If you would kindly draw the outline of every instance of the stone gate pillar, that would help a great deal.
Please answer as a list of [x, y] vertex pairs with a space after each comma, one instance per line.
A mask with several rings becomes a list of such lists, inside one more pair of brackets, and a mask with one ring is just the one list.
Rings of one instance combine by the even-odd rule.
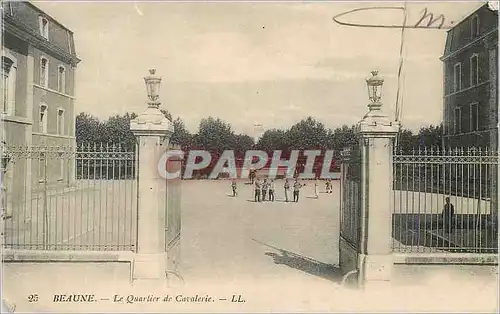
[[393, 264], [392, 255], [392, 216], [391, 199], [393, 187], [393, 162], [392, 157], [394, 140], [399, 128], [399, 124], [391, 121], [381, 110], [382, 104], [378, 102], [372, 102], [369, 106], [369, 111], [358, 124], [359, 146], [361, 157], [361, 194], [360, 227], [360, 237], [358, 257], [358, 283], [363, 287], [377, 287], [381, 284], [386, 284], [390, 281]]
[[130, 122], [130, 129], [137, 138], [138, 172], [138, 214], [137, 251], [133, 262], [132, 275], [133, 279], [166, 279], [165, 272], [166, 268], [165, 243], [164, 231], [165, 227], [165, 213], [164, 204], [165, 194], [160, 193], [165, 183], [158, 171], [158, 163], [161, 156], [168, 147], [168, 142], [174, 130], [173, 124], [163, 115], [159, 108], [159, 102], [154, 98], [150, 96], [151, 101], [147, 109], [136, 118]]
[[[488, 51], [489, 73], [489, 78], [490, 82], [489, 87], [489, 113], [488, 115], [490, 119], [489, 124], [490, 133], [489, 138], [490, 142], [487, 143], [492, 151], [498, 153], [498, 125], [499, 121], [498, 102], [498, 82], [497, 78], [498, 64], [497, 66], [498, 58], [498, 36], [491, 35], [487, 37], [485, 41]], [[500, 179], [500, 175], [498, 165], [492, 165], [490, 173], [490, 178], [487, 179], [490, 181], [490, 196], [491, 194], [490, 208], [492, 216], [492, 220], [496, 226], [498, 222], [498, 211], [499, 207], [498, 202], [499, 187], [498, 183]]]

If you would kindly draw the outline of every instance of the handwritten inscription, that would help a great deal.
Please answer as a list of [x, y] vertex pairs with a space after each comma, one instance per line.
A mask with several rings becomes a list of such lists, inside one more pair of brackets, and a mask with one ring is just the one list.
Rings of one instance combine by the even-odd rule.
[[[434, 20], [434, 16], [432, 13], [428, 13], [426, 7], [423, 11], [423, 14], [421, 18], [414, 26], [414, 28], [434, 28], [441, 29], [443, 26], [445, 22], [445, 18], [443, 14], [441, 14], [437, 17]], [[428, 22], [426, 26], [422, 26], [421, 24], [427, 17], [429, 18]], [[440, 24], [436, 27], [432, 25], [438, 21], [439, 20], [440, 20]]]
[[[388, 11], [393, 10], [404, 11], [407, 9], [403, 7], [370, 7], [366, 8], [359, 8], [355, 9], [345, 12], [339, 14], [333, 17], [333, 20], [340, 25], [349, 26], [359, 27], [380, 28], [394, 28], [431, 29], [448, 29], [452, 27], [445, 26], [445, 17], [443, 14], [439, 14], [435, 19], [434, 14], [430, 12], [425, 7], [421, 12], [422, 14], [420, 18], [417, 22], [413, 24], [404, 22], [400, 25], [388, 25], [374, 24], [352, 23], [347, 22], [339, 20], [340, 17], [345, 17], [348, 15], [353, 15], [353, 13], [363, 11]], [[427, 20], [426, 24], [423, 22]]]

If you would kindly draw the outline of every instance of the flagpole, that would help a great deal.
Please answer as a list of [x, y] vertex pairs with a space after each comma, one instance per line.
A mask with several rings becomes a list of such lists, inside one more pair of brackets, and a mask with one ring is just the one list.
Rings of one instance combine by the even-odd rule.
[[397, 148], [399, 144], [402, 126], [401, 121], [402, 98], [403, 98], [401, 90], [402, 88], [402, 81], [401, 77], [403, 72], [404, 56], [405, 33], [407, 20], [407, 1], [405, 1], [403, 11], [403, 24], [401, 30], [401, 34], [399, 58], [397, 90], [396, 98], [395, 119], [396, 122], [400, 122], [399, 127], [398, 134], [395, 139], [395, 147]]

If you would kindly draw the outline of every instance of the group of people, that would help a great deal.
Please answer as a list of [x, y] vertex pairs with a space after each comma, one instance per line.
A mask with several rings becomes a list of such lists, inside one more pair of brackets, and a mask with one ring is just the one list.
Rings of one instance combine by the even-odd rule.
[[[254, 198], [255, 202], [260, 202], [268, 200], [269, 201], [275, 201], [275, 184], [274, 179], [264, 179], [261, 184], [260, 178], [256, 178], [254, 185]], [[298, 202], [299, 198], [300, 190], [304, 185], [298, 182], [297, 178], [293, 184], [293, 202]], [[285, 196], [285, 202], [289, 202], [289, 195], [291, 187], [288, 179], [286, 179], [283, 187]], [[269, 197], [268, 199], [266, 198], [267, 194]]]
[[[252, 177], [252, 183], [254, 187], [254, 202], [271, 201], [275, 201], [275, 193], [276, 189], [275, 184], [275, 179], [269, 179], [265, 178], [261, 181], [258, 177], [254, 179]], [[284, 185], [283, 186], [285, 198], [285, 202], [289, 202], [290, 191], [291, 191], [293, 187], [293, 202], [299, 202], [300, 192], [301, 188], [307, 185], [300, 183], [297, 178], [294, 180], [293, 185], [291, 185], [289, 179], [285, 179]], [[325, 192], [330, 194], [333, 192], [332, 185], [329, 179], [325, 184]], [[237, 196], [237, 184], [234, 178], [231, 183], [233, 197]], [[317, 178], [314, 183], [314, 189], [315, 197], [318, 198], [318, 188], [319, 184]]]

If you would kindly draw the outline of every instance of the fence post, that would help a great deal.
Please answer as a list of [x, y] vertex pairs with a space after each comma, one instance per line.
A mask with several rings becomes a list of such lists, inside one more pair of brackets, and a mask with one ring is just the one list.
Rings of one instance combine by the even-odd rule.
[[165, 280], [166, 261], [164, 228], [165, 224], [165, 212], [162, 199], [166, 196], [160, 193], [165, 182], [158, 172], [158, 162], [166, 147], [161, 144], [168, 142], [174, 129], [173, 125], [154, 104], [150, 104], [146, 110], [130, 123], [130, 127], [137, 139], [138, 169], [138, 212], [137, 249], [133, 263], [132, 275], [134, 280], [139, 279], [148, 279]]
[[379, 287], [380, 284], [386, 284], [390, 282], [393, 264], [392, 255], [392, 217], [391, 198], [393, 187], [393, 162], [392, 158], [394, 141], [399, 129], [399, 123], [390, 121], [387, 115], [382, 112], [380, 101], [368, 105], [369, 111], [358, 124], [359, 146], [361, 158], [361, 184], [360, 239], [358, 257], [358, 283], [365, 288]]

